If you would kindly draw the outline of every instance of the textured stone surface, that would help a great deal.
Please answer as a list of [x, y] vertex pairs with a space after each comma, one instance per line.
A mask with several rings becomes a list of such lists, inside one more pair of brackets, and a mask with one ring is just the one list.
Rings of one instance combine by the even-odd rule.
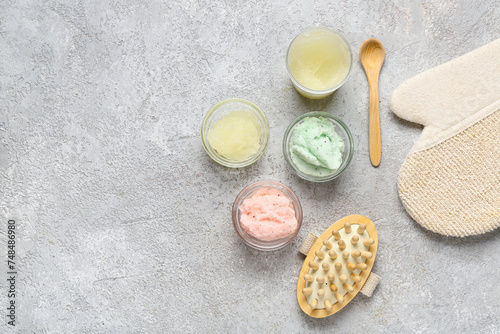
[[[500, 261], [500, 231], [465, 239], [446, 238], [422, 230], [405, 212], [397, 196], [397, 172], [421, 128], [396, 118], [388, 109], [389, 94], [405, 79], [500, 37], [500, 1], [340, 1], [150, 1], [1, 1], [0, 5], [0, 249], [5, 255], [7, 218], [18, 221], [18, 333], [240, 333], [318, 333], [327, 331], [361, 333], [443, 333], [474, 332], [495, 333], [500, 331], [500, 289], [497, 265]], [[296, 278], [303, 260], [297, 249], [309, 230], [319, 234], [338, 218], [355, 213], [367, 215], [377, 224], [381, 244], [374, 270], [384, 278], [371, 299], [360, 296], [338, 314], [323, 320], [308, 318], [298, 307], [295, 295]], [[288, 124], [296, 117], [312, 109], [330, 112], [344, 120], [354, 134], [355, 154], [350, 166], [340, 178], [327, 184], [310, 184], [291, 174], [281, 154], [281, 139]], [[245, 246], [234, 233], [230, 216], [231, 205], [238, 192], [251, 182], [270, 179], [289, 185], [301, 199], [305, 215], [303, 227], [295, 241], [283, 250], [270, 253], [254, 251]], [[228, 97], [242, 97], [259, 104], [269, 117], [272, 132], [268, 150], [257, 164], [241, 170], [226, 169], [212, 162], [200, 146], [199, 129], [202, 117], [213, 103]], [[350, 79], [334, 96], [317, 102], [301, 98], [292, 87], [285, 70], [284, 56], [290, 40], [307, 26], [325, 25], [343, 32], [352, 45], [356, 59]], [[368, 87], [356, 53], [363, 40], [370, 37], [380, 38], [388, 50], [380, 84], [383, 155], [380, 168], [372, 168], [368, 159], [367, 129]], [[0, 285], [0, 308], [7, 307], [5, 279]], [[1, 320], [0, 332], [15, 332]]]

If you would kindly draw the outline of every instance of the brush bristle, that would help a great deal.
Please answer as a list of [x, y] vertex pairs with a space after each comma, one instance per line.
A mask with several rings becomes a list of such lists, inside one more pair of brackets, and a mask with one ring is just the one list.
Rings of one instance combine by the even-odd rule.
[[302, 291], [312, 309], [325, 309], [330, 312], [336, 303], [341, 304], [345, 303], [348, 294], [360, 289], [362, 271], [367, 269], [368, 265], [365, 262], [373, 257], [373, 253], [369, 252], [370, 248], [375, 242], [369, 235], [364, 224], [357, 225], [355, 224], [345, 223], [343, 228], [339, 230], [332, 230], [332, 236], [322, 241], [319, 248], [314, 251], [315, 258], [309, 262], [309, 271], [303, 278], [305, 282], [305, 289]]

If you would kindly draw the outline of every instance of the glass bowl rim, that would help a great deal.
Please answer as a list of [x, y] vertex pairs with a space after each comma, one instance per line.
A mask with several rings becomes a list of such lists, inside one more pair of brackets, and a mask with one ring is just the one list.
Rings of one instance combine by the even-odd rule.
[[[269, 121], [266, 115], [258, 105], [248, 100], [240, 98], [228, 98], [218, 102], [212, 106], [203, 118], [200, 130], [200, 134], [203, 147], [208, 156], [213, 160], [223, 166], [233, 168], [240, 168], [248, 166], [259, 160], [266, 150], [270, 139], [270, 128]], [[261, 129], [264, 134], [264, 142], [260, 146], [258, 152], [247, 159], [242, 161], [229, 160], [222, 157], [214, 152], [209, 143], [206, 134], [208, 131], [207, 127], [209, 118], [216, 113], [218, 109], [225, 105], [232, 103], [241, 103], [248, 106], [262, 118], [264, 125]]]
[[[350, 75], [352, 71], [353, 63], [353, 53], [350, 44], [343, 34], [330, 28], [321, 26], [316, 27], [312, 26], [305, 29], [294, 37], [289, 46], [287, 50], [286, 57], [286, 66], [287, 72], [290, 78], [294, 84], [307, 93], [313, 95], [319, 95], [328, 94], [333, 92], [339, 88], [346, 82]], [[303, 86], [293, 75], [289, 66], [289, 55], [291, 47], [294, 42], [298, 37], [304, 33], [313, 30], [322, 30], [331, 32], [339, 36], [346, 44], [348, 48], [350, 56], [350, 64], [348, 72], [343, 80], [337, 85], [327, 89], [323, 90], [316, 90]]]
[[[232, 207], [232, 218], [233, 226], [237, 234], [245, 244], [254, 249], [264, 251], [272, 251], [280, 249], [286, 246], [293, 241], [302, 227], [303, 217], [303, 210], [300, 201], [294, 192], [288, 186], [276, 181], [271, 181], [260, 181], [252, 183], [239, 192], [239, 193], [236, 197]], [[298, 226], [295, 231], [286, 237], [277, 240], [281, 242], [274, 244], [271, 240], [270, 242], [262, 241], [263, 244], [269, 244], [267, 245], [263, 245], [253, 242], [247, 235], [243, 234], [239, 219], [239, 207], [244, 200], [255, 191], [264, 187], [269, 187], [281, 191], [290, 199], [294, 206]], [[253, 239], [257, 240], [259, 239], [253, 238]]]
[[[328, 182], [340, 176], [350, 163], [352, 159], [354, 148], [353, 137], [347, 125], [337, 117], [329, 113], [320, 111], [313, 111], [304, 114], [298, 117], [290, 123], [285, 132], [282, 146], [285, 159], [290, 168], [302, 179], [313, 182]], [[349, 152], [344, 164], [344, 161], [340, 168], [330, 175], [322, 177], [316, 177], [308, 175], [297, 169], [291, 160], [288, 150], [287, 150], [289, 138], [295, 126], [301, 121], [308, 117], [325, 117], [342, 127], [347, 135], [349, 143]]]

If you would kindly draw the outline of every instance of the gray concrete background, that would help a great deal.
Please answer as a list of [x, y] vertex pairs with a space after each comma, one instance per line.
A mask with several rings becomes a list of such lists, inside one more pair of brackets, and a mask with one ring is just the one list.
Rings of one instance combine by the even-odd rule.
[[[500, 1], [290, 1], [86, 1], [3, 1], [0, 5], [0, 251], [6, 255], [6, 220], [17, 220], [17, 326], [13, 330], [2, 318], [0, 332], [43, 333], [482, 333], [500, 333], [500, 286], [498, 282], [500, 255], [500, 231], [465, 239], [446, 238], [424, 230], [407, 215], [399, 200], [396, 183], [398, 170], [422, 128], [396, 118], [388, 108], [389, 95], [399, 84], [418, 73], [499, 38]], [[319, 233], [341, 217], [354, 213], [366, 215], [376, 223], [381, 242], [374, 270], [384, 278], [371, 299], [359, 295], [343, 311], [320, 321], [304, 315], [297, 304], [294, 288], [303, 259], [296, 251], [309, 230]], [[342, 118], [355, 136], [355, 153], [351, 165], [339, 179], [326, 184], [311, 184], [291, 174], [282, 155], [281, 142], [286, 126], [299, 115], [312, 110], [327, 111]], [[305, 215], [303, 227], [295, 241], [283, 250], [268, 253], [251, 250], [236, 237], [230, 218], [231, 205], [240, 189], [258, 180], [277, 180], [291, 187], [301, 200]], [[227, 97], [242, 97], [257, 103], [267, 113], [271, 127], [271, 142], [262, 160], [246, 169], [233, 170], [214, 164], [204, 152], [199, 139], [200, 121], [211, 105]], [[285, 71], [284, 56], [290, 40], [307, 26], [324, 25], [342, 32], [351, 43], [356, 59], [350, 79], [333, 97], [318, 101], [305, 100], [294, 91]], [[383, 155], [379, 169], [371, 167], [368, 156], [368, 87], [357, 54], [363, 39], [378, 37], [386, 46], [387, 56], [380, 82]], [[0, 308], [7, 308], [6, 279], [1, 279]], [[2, 277], [6, 277], [6, 264], [1, 264]]]

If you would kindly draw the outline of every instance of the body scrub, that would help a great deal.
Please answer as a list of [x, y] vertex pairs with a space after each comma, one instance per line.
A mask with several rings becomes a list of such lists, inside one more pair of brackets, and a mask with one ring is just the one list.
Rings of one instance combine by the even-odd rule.
[[348, 128], [344, 123], [332, 115], [324, 112], [310, 112], [299, 117], [290, 124], [285, 133], [283, 141], [283, 152], [288, 163], [298, 176], [304, 179], [315, 182], [323, 182], [331, 180], [335, 178], [343, 172], [350, 162], [353, 152], [353, 144], [352, 137]]
[[238, 194], [232, 208], [232, 219], [235, 230], [244, 243], [253, 248], [268, 251], [280, 249], [292, 241], [298, 233], [302, 223], [302, 209], [298, 199], [291, 189], [280, 183], [271, 181], [261, 181], [247, 186]]
[[260, 140], [259, 119], [253, 113], [246, 111], [233, 111], [223, 117], [218, 121], [208, 131], [207, 136], [210, 146], [220, 155], [228, 159], [240, 161], [246, 160], [257, 152], [260, 146]]
[[330, 94], [342, 85], [346, 80], [351, 70], [352, 56], [349, 45], [345, 39], [337, 33], [327, 28], [310, 28], [297, 36], [290, 45], [287, 56], [287, 68], [291, 79], [296, 89], [303, 95], [310, 98], [321, 98]]
[[245, 199], [239, 208], [241, 212], [240, 222], [241, 226], [248, 234], [257, 239], [265, 241], [271, 241], [284, 238], [296, 231], [298, 225], [293, 204], [291, 200], [283, 193], [277, 189], [269, 188], [261, 188], [249, 198]]
[[219, 102], [213, 106], [204, 117], [201, 128], [201, 139], [204, 149], [211, 158], [218, 163], [224, 166], [235, 168], [245, 167], [257, 161], [263, 154], [268, 144], [270, 132], [269, 125], [266, 115], [258, 106], [251, 102], [243, 99], [231, 98]]
[[316, 177], [322, 177], [327, 176], [333, 173], [339, 168], [342, 163], [342, 156], [344, 149], [344, 141], [335, 131], [335, 126], [329, 119], [322, 117], [308, 117], [295, 127], [290, 138], [289, 150], [291, 159], [294, 165], [303, 173]]

